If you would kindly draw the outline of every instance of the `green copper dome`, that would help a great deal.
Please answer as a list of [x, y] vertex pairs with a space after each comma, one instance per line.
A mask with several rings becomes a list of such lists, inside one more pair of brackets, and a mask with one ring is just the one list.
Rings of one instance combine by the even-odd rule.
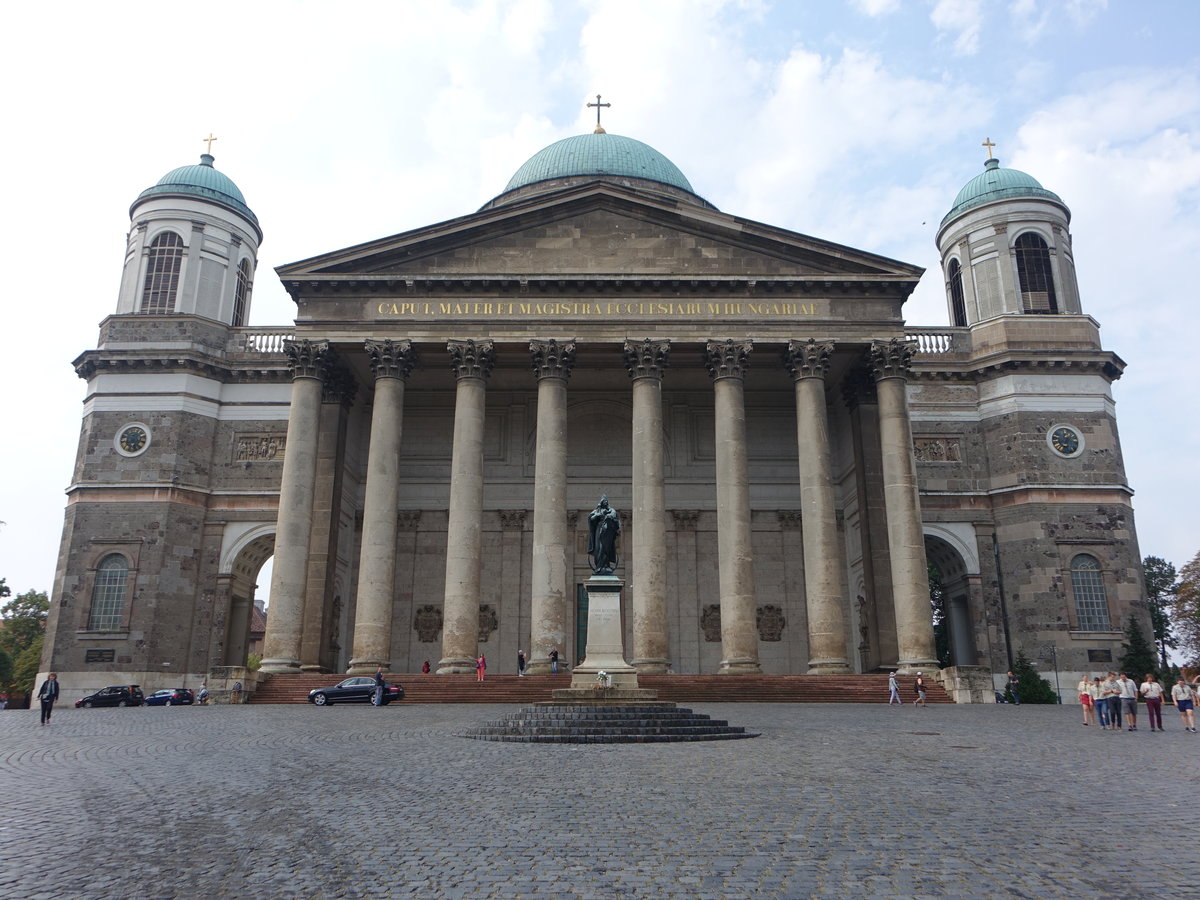
[[522, 165], [508, 183], [505, 193], [536, 182], [575, 176], [616, 176], [633, 177], [662, 183], [693, 193], [693, 189], [684, 175], [670, 160], [646, 144], [628, 137], [600, 132], [569, 137], [544, 148]]
[[139, 195], [133, 206], [144, 200], [157, 195], [180, 194], [189, 194], [230, 207], [245, 216], [257, 225], [257, 218], [247, 205], [241, 191], [230, 178], [213, 167], [214, 156], [206, 153], [201, 155], [200, 164], [180, 167], [169, 172], [160, 179], [155, 186], [148, 188]]
[[959, 192], [950, 211], [942, 220], [942, 225], [970, 208], [999, 200], [1023, 198], [1044, 198], [1066, 206], [1058, 195], [1043, 188], [1035, 178], [1019, 170], [1001, 168], [997, 159], [991, 158], [985, 162], [985, 171], [968, 182]]

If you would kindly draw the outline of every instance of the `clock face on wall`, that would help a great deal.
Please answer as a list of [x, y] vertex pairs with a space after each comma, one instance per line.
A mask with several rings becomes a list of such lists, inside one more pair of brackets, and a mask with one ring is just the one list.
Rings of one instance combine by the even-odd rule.
[[1049, 445], [1054, 452], [1064, 457], [1076, 457], [1083, 451], [1083, 439], [1079, 432], [1073, 427], [1066, 425], [1055, 425], [1049, 431], [1047, 437]]
[[125, 456], [137, 456], [146, 450], [150, 442], [150, 433], [148, 427], [142, 423], [130, 423], [119, 430], [116, 437], [115, 446], [118, 452]]

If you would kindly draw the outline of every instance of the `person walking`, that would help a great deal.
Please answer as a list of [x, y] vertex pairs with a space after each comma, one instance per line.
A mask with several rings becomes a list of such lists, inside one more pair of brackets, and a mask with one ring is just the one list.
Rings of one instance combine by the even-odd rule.
[[1108, 672], [1106, 678], [1101, 685], [1103, 700], [1106, 705], [1109, 722], [1108, 729], [1114, 731], [1122, 731], [1121, 704], [1121, 689], [1115, 672]]
[[1103, 696], [1102, 679], [1097, 675], [1093, 680], [1089, 690], [1093, 703], [1093, 708], [1097, 721], [1098, 726], [1102, 729], [1107, 729], [1109, 724], [1108, 708]]
[[1094, 723], [1094, 708], [1092, 703], [1091, 690], [1090, 691], [1091, 683], [1085, 674], [1077, 686], [1077, 690], [1082, 710], [1083, 722], [1084, 727]]
[[517, 661], [518, 676], [524, 676], [526, 668], [526, 656], [524, 650], [518, 650]]
[[1147, 673], [1140, 688], [1140, 693], [1145, 699], [1150, 727], [1152, 733], [1156, 731], [1156, 722], [1158, 733], [1163, 731], [1161, 714], [1162, 700], [1164, 692], [1156, 677], [1153, 673]]
[[1122, 712], [1128, 731], [1137, 731], [1137, 705], [1138, 689], [1136, 683], [1126, 675], [1123, 671], [1119, 676], [1118, 681], [1121, 691], [1121, 704]]
[[926, 685], [922, 672], [917, 672], [914, 687], [918, 698], [914, 701], [914, 705], [919, 705], [924, 708], [927, 708], [926, 697]]
[[899, 687], [895, 671], [889, 673], [888, 680], [889, 696], [888, 705], [898, 704], [903, 705], [899, 692]]
[[230, 694], [230, 703], [234, 705], [240, 704], [242, 695], [243, 687], [241, 680], [236, 680], [232, 686]]
[[41, 711], [41, 725], [44, 726], [50, 723], [54, 703], [59, 698], [60, 690], [56, 672], [50, 672], [47, 678], [42, 684], [37, 695], [40, 701]]
[[206, 686], [203, 682], [198, 693], [197, 700], [199, 705], [207, 705], [209, 698], [209, 692]]
[[1010, 669], [1007, 673], [1007, 685], [1012, 699], [1012, 703], [1016, 705], [1020, 705], [1019, 690], [1019, 679]]
[[372, 705], [379, 707], [383, 706], [384, 683], [382, 666], [378, 666], [374, 676], [374, 688], [372, 694]]
[[482, 652], [476, 660], [477, 682], [482, 682], [485, 680], [486, 664], [486, 658]]
[[1196, 734], [1195, 718], [1194, 711], [1196, 695], [1191, 685], [1181, 678], [1173, 687], [1171, 693], [1172, 699], [1180, 713], [1184, 723], [1185, 731]]
[[556, 647], [552, 647], [549, 656], [551, 664], [551, 674], [558, 674], [558, 668], [559, 654]]

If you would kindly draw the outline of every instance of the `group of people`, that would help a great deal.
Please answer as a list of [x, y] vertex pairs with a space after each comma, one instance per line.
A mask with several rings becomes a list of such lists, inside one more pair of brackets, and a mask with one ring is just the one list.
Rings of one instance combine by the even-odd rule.
[[[927, 707], [926, 699], [927, 693], [926, 683], [922, 672], [917, 672], [913, 685], [915, 696], [912, 704]], [[889, 672], [888, 686], [889, 690], [889, 706], [895, 704], [904, 705], [899, 693], [899, 685], [896, 672]]]
[[[1082, 709], [1084, 726], [1098, 725], [1101, 729], [1137, 731], [1138, 696], [1145, 700], [1151, 732], [1163, 732], [1162, 707], [1166, 692], [1154, 674], [1147, 674], [1139, 686], [1123, 672], [1117, 673], [1109, 671], [1105, 677], [1082, 678], [1077, 688]], [[1195, 719], [1196, 685], [1200, 685], [1200, 675], [1190, 685], [1184, 678], [1175, 683], [1170, 692], [1171, 699], [1180, 713], [1186, 732], [1197, 733]]]

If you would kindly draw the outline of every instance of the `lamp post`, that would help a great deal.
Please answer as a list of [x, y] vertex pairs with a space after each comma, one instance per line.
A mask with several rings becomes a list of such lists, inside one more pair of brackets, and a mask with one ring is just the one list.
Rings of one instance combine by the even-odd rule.
[[1059, 673], [1057, 661], [1057, 649], [1055, 644], [1051, 644], [1049, 648], [1054, 669], [1055, 679], [1055, 687], [1057, 702], [1061, 706], [1062, 700], [1059, 678]]

